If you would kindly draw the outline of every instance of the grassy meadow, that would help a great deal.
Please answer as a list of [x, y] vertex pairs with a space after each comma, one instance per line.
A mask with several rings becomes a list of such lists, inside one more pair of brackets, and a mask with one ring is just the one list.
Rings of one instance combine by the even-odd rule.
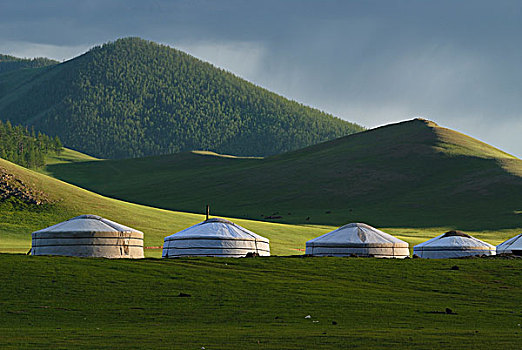
[[[212, 211], [270, 239], [272, 255], [302, 255], [306, 241], [349, 221], [365, 221], [410, 243], [409, 247], [454, 228], [464, 229], [495, 245], [520, 232], [518, 201], [520, 161], [488, 146], [449, 133], [438, 137], [438, 156], [422, 161], [409, 154], [415, 164], [408, 174], [404, 163], [397, 169], [389, 158], [383, 166], [381, 154], [365, 154], [366, 160], [343, 159], [335, 169], [323, 171], [328, 163], [353, 150], [354, 144], [321, 144], [310, 150], [265, 159], [225, 157], [206, 152], [180, 154], [174, 156], [115, 161], [98, 160], [71, 150], [48, 158], [48, 167], [37, 172], [0, 159], [0, 167], [35, 191], [43, 193], [51, 203], [35, 206], [11, 200], [0, 202], [0, 348], [82, 348], [249, 349], [408, 348], [413, 349], [516, 348], [522, 340], [522, 312], [520, 308], [522, 259], [500, 257], [442, 260], [402, 259], [273, 257], [248, 259], [214, 258], [159, 259], [164, 237], [203, 220], [204, 205], [210, 202]], [[145, 232], [146, 259], [134, 261], [22, 255], [30, 248], [31, 232], [81, 214], [97, 214]], [[46, 175], [63, 178], [117, 199], [106, 197]], [[448, 172], [435, 175], [424, 169], [431, 161], [436, 169], [447, 167]], [[370, 184], [390, 190], [386, 198], [379, 198]], [[172, 210], [186, 199], [186, 212]], [[366, 171], [374, 171], [376, 178], [366, 179]], [[454, 202], [444, 202], [451, 190]], [[413, 171], [428, 179], [413, 178]], [[429, 146], [433, 151], [434, 143], [427, 135]], [[305, 178], [314, 179], [317, 189]], [[347, 169], [355, 164], [355, 174]], [[373, 194], [366, 199], [361, 193]], [[283, 218], [266, 219], [269, 215]], [[430, 186], [418, 187], [426, 181]]]
[[[37, 230], [68, 219], [77, 215], [89, 213], [97, 214], [138, 229], [145, 233], [145, 249], [146, 257], [160, 257], [162, 244], [164, 237], [199, 222], [205, 219], [202, 214], [182, 212], [154, 208], [105, 197], [88, 191], [0, 159], [0, 166], [32, 186], [48, 194], [55, 203], [38, 207], [26, 207], [7, 202], [0, 203], [0, 252], [25, 253], [30, 249], [30, 233]], [[227, 217], [235, 222], [270, 239], [272, 255], [289, 255], [302, 254], [306, 241], [336, 228], [332, 225], [309, 224], [305, 222], [291, 224]], [[421, 228], [403, 227], [379, 227], [382, 229], [410, 243], [410, 247], [453, 228], [449, 226]], [[48, 164], [69, 164], [95, 160], [94, 158], [72, 150], [65, 149], [61, 155], [48, 157]], [[483, 231], [473, 232], [476, 236], [493, 244], [498, 244], [516, 234], [516, 230], [508, 230]]]
[[356, 134], [296, 151], [268, 158], [247, 158], [222, 156], [209, 152], [191, 152], [158, 157], [80, 162], [48, 165], [46, 171], [53, 176], [109, 197], [165, 209], [198, 213], [208, 203], [215, 215], [291, 224], [312, 224], [336, 227], [349, 222], [364, 222], [388, 231], [412, 243], [417, 243], [451, 229], [463, 230], [495, 244], [521, 232], [522, 161], [491, 146], [462, 134], [423, 120], [413, 120]]
[[304, 349], [357, 348], [464, 349], [518, 348], [522, 339], [522, 313], [518, 301], [522, 292], [520, 274], [522, 259], [467, 259], [438, 261], [415, 259], [400, 260], [343, 258], [262, 258], [248, 259], [202, 258], [160, 260], [148, 259], [138, 261], [26, 256], [0, 253], [0, 262], [3, 272], [0, 276], [0, 348], [92, 348], [103, 349], [126, 348], [204, 349]]
[[[0, 159], [0, 166], [34, 189], [41, 191], [47, 195], [53, 203], [40, 206], [28, 206], [10, 201], [0, 202], [0, 252], [11, 252], [24, 253], [28, 251], [31, 245], [31, 232], [68, 219], [81, 214], [94, 214], [102, 216], [140, 230], [145, 233], [145, 247], [157, 247], [153, 249], [146, 249], [146, 256], [161, 257], [161, 249], [156, 248], [162, 246], [164, 237], [204, 220], [204, 215], [200, 214], [179, 212], [153, 208], [104, 197], [99, 195]], [[229, 218], [238, 224], [263, 235], [271, 240], [272, 253], [276, 255], [286, 255], [301, 254], [300, 249], [304, 249], [304, 241], [329, 231], [332, 227], [316, 225], [293, 225]], [[67, 151], [59, 157], [62, 162], [77, 159], [78, 155], [71, 151]]]

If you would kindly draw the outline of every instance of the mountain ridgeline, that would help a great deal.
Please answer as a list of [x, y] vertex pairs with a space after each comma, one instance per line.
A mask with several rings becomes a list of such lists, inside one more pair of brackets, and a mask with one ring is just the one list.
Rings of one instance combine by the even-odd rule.
[[0, 116], [12, 122], [33, 125], [37, 130], [60, 137], [66, 146], [98, 157], [119, 158], [166, 154], [192, 150], [207, 150], [236, 155], [263, 156], [281, 153], [361, 131], [362, 127], [282, 97], [239, 78], [232, 74], [175, 49], [137, 38], [126, 38], [94, 48], [85, 54], [64, 63], [36, 69], [32, 73], [22, 70], [0, 74]]
[[25, 68], [38, 68], [56, 64], [60, 62], [50, 59], [41, 57], [30, 59], [19, 58], [14, 56], [4, 55], [0, 54], [0, 73], [17, 70]]

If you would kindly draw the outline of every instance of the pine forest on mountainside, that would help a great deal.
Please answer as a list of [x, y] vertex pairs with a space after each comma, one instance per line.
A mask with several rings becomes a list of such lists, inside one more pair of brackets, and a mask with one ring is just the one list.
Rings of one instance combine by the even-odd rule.
[[52, 153], [60, 153], [62, 149], [61, 140], [57, 137], [52, 138], [39, 132], [36, 134], [34, 130], [30, 130], [24, 126], [12, 126], [10, 122], [2, 123], [0, 120], [0, 158], [6, 159], [14, 163], [30, 168], [40, 167], [45, 164], [45, 155]]
[[54, 136], [58, 135], [67, 147], [102, 158], [120, 158], [167, 154], [192, 150], [207, 150], [236, 155], [259, 156], [272, 155], [300, 148], [360, 131], [362, 127], [282, 97], [175, 49], [137, 38], [125, 38], [93, 48], [85, 54], [63, 63], [45, 67], [12, 71], [0, 75], [0, 117], [15, 123], [33, 125], [38, 130]]

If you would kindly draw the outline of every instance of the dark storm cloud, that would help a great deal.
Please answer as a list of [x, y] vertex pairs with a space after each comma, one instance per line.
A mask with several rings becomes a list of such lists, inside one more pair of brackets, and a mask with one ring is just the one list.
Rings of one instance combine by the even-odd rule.
[[522, 33], [522, 5], [517, 1], [384, 1], [87, 1], [81, 2], [59, 1], [3, 1], [0, 5], [0, 45], [2, 49], [33, 46], [29, 53], [41, 50], [46, 53], [55, 50], [65, 57], [71, 52], [80, 53], [90, 46], [125, 36], [137, 36], [179, 47], [286, 96], [368, 126], [374, 126], [421, 115], [480, 138], [517, 155], [522, 155], [522, 145], [517, 134], [522, 130], [522, 102], [519, 96], [522, 89], [522, 45], [519, 38]]

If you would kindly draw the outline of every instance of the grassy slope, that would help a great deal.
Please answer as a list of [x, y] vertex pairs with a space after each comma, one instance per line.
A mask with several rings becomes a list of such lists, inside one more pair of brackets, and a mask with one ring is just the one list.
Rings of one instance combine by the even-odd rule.
[[59, 154], [52, 154], [48, 156], [46, 160], [46, 164], [49, 165], [68, 163], [91, 161], [99, 160], [99, 159], [77, 151], [68, 148], [64, 148], [62, 152], [58, 155]]
[[47, 167], [58, 164], [67, 164], [81, 162], [101, 160], [92, 156], [67, 148], [63, 148], [63, 151], [59, 154], [52, 153], [47, 155], [45, 161], [46, 166], [35, 169], [31, 169], [43, 174], [48, 175], [52, 175], [47, 171]]
[[58, 165], [49, 166], [47, 170], [57, 177], [105, 195], [153, 206], [177, 210], [196, 211], [209, 202], [215, 214], [258, 219], [274, 214], [283, 216], [278, 222], [336, 225], [352, 221], [366, 222], [407, 238], [413, 244], [444, 230], [454, 228], [474, 232], [493, 243], [498, 243], [522, 229], [520, 218], [522, 187], [522, 161], [482, 142], [427, 121], [414, 120], [364, 132], [278, 156], [261, 159], [238, 159], [198, 153], [184, 153], [169, 156]]
[[[100, 215], [143, 231], [145, 235], [145, 246], [161, 246], [164, 237], [203, 220], [203, 215], [184, 213], [158, 209], [120, 201], [104, 197], [0, 159], [0, 167], [4, 168], [10, 173], [15, 175], [33, 188], [43, 191], [56, 203], [42, 207], [26, 207], [14, 206], [8, 202], [0, 203], [0, 251], [7, 251], [26, 252], [30, 246], [30, 233], [80, 214], [90, 213]], [[270, 239], [273, 254], [299, 254], [298, 249], [304, 248], [304, 241], [326, 232], [329, 228], [314, 226], [285, 225], [232, 219], [237, 223]], [[68, 151], [62, 157], [78, 159], [82, 157]], [[159, 256], [161, 250], [155, 250], [146, 253], [150, 256]]]
[[[0, 262], [3, 272], [0, 277], [0, 348], [92, 348], [103, 349], [126, 348], [217, 349], [297, 349], [357, 348], [466, 349], [516, 348], [520, 345], [522, 316], [518, 302], [522, 289], [520, 274], [522, 260], [476, 259], [452, 261], [353, 259], [334, 258], [294, 259], [275, 258], [251, 259], [192, 259], [123, 261], [53, 257], [30, 257], [0, 254]], [[455, 263], [461, 268], [456, 271], [450, 269]], [[187, 293], [192, 297], [178, 297], [179, 293]], [[444, 314], [448, 307], [456, 314]]]

